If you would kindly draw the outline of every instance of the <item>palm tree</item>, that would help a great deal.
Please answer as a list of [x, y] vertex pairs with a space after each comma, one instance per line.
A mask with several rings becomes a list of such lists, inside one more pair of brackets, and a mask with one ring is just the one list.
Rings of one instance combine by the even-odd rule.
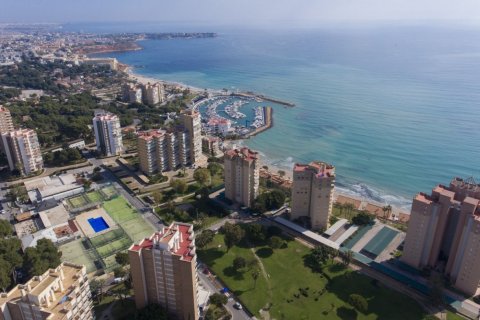
[[384, 220], [386, 220], [389, 216], [392, 210], [392, 209], [391, 205], [387, 205], [382, 207], [383, 215]]
[[335, 202], [334, 204], [334, 208], [335, 207], [339, 210], [340, 214], [339, 213], [340, 217], [343, 213], [344, 209], [344, 205], [338, 202]]
[[353, 203], [346, 203], [344, 206], [346, 210], [346, 215], [348, 215], [348, 219], [350, 220], [351, 219], [351, 215], [353, 211], [355, 208]]
[[342, 261], [344, 265], [348, 266], [352, 260], [353, 258], [353, 251], [349, 250], [347, 251], [342, 253], [341, 256]]

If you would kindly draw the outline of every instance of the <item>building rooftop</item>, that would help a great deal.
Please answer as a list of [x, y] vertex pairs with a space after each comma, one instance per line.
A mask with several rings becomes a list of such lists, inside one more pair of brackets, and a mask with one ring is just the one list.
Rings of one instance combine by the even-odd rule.
[[144, 249], [152, 249], [154, 245], [158, 245], [160, 249], [167, 250], [173, 254], [181, 257], [182, 260], [191, 261], [195, 254], [193, 226], [190, 224], [181, 223], [177, 222], [173, 222], [170, 226], [162, 228], [162, 230], [154, 233], [150, 238], [146, 238], [138, 244], [134, 244], [130, 247], [129, 251], [140, 251]]
[[308, 164], [295, 164], [293, 171], [296, 172], [313, 171], [315, 172], [317, 177], [323, 177], [325, 176], [330, 177], [334, 177], [335, 175], [335, 168], [334, 166], [324, 162], [320, 162], [314, 161], [315, 162], [311, 162]]
[[[0, 306], [3, 310], [6, 302], [15, 304], [23, 301], [23, 297], [28, 297], [30, 303], [39, 306], [43, 312], [45, 312], [49, 320], [60, 319], [64, 317], [66, 313], [70, 310], [69, 305], [69, 301], [75, 297], [70, 297], [75, 287], [79, 287], [79, 282], [86, 281], [85, 277], [86, 273], [84, 266], [76, 265], [64, 262], [55, 269], [50, 269], [40, 276], [36, 276], [23, 285], [18, 285], [8, 292], [0, 294]], [[47, 297], [53, 298], [50, 301]]]
[[219, 117], [213, 117], [209, 119], [208, 124], [209, 125], [230, 125], [231, 123], [231, 121], [227, 119]]
[[224, 154], [227, 156], [232, 159], [238, 157], [239, 157], [248, 161], [253, 161], [259, 159], [258, 152], [256, 152], [246, 147], [239, 149], [233, 149], [229, 150]]
[[155, 130], [155, 129], [153, 130], [143, 131], [138, 133], [138, 138], [146, 141], [150, 140], [156, 137], [161, 137], [165, 135], [167, 131], [159, 129]]

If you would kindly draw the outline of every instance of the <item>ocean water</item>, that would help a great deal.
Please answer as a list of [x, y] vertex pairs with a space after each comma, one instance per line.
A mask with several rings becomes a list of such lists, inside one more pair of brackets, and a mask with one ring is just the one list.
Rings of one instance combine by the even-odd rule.
[[421, 27], [394, 26], [287, 31], [215, 30], [220, 36], [212, 39], [141, 41], [142, 51], [106, 54], [133, 66], [138, 74], [174, 81], [202, 88], [250, 90], [296, 103], [294, 108], [274, 107], [274, 128], [243, 143], [262, 153], [267, 162], [289, 169], [295, 162], [326, 161], [336, 165], [337, 186], [345, 192], [407, 208], [413, 196], [420, 191], [427, 192], [438, 183], [448, 183], [452, 177], [480, 176], [480, 30], [455, 27]]

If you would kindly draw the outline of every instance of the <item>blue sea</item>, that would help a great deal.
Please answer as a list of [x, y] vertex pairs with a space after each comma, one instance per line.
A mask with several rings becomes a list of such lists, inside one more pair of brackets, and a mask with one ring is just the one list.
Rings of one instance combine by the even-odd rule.
[[[407, 208], [413, 196], [420, 191], [428, 192], [438, 183], [448, 184], [452, 177], [480, 176], [480, 30], [451, 26], [387, 26], [383, 25], [287, 31], [243, 30], [208, 30], [218, 33], [218, 37], [211, 39], [152, 41], [141, 41], [142, 51], [106, 54], [133, 66], [138, 74], [179, 82], [201, 88], [250, 90], [296, 103], [294, 108], [274, 107], [274, 128], [243, 143], [260, 152], [271, 163], [290, 169], [294, 162], [327, 161], [337, 166], [337, 186], [345, 192]], [[177, 31], [174, 27], [169, 29], [149, 25], [124, 31]]]

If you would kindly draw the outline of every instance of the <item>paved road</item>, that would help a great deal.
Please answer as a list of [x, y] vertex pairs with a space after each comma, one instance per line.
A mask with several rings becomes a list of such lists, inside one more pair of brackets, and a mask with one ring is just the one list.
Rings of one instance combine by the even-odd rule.
[[[203, 268], [199, 268], [198, 276], [200, 281], [205, 289], [206, 289], [212, 293], [219, 292], [222, 287], [222, 285], [215, 280], [212, 275], [207, 276], [202, 272]], [[245, 320], [252, 319], [248, 315], [244, 310], [237, 310], [233, 305], [237, 302], [233, 298], [229, 298], [228, 302], [225, 306], [228, 311], [232, 314], [232, 320]]]

